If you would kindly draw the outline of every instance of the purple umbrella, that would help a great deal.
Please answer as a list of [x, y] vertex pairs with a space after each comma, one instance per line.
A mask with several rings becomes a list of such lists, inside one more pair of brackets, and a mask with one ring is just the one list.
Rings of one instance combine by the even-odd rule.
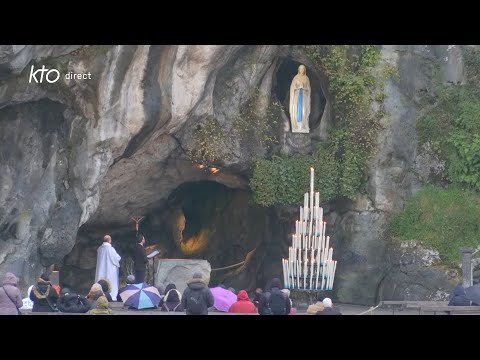
[[158, 305], [161, 299], [158, 290], [154, 287], [145, 283], [139, 283], [127, 285], [125, 289], [120, 294], [120, 296], [124, 304], [124, 305], [132, 307], [137, 309], [152, 308]]
[[232, 304], [237, 301], [237, 295], [230, 291], [221, 287], [215, 287], [210, 289], [214, 297], [214, 306], [217, 310], [225, 312], [228, 312], [229, 309]]

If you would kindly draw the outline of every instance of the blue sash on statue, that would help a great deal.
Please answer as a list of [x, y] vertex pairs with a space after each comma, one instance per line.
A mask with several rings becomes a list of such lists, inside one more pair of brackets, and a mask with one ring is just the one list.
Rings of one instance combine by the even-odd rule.
[[300, 88], [299, 91], [298, 99], [297, 104], [297, 122], [302, 122], [303, 110], [303, 88]]

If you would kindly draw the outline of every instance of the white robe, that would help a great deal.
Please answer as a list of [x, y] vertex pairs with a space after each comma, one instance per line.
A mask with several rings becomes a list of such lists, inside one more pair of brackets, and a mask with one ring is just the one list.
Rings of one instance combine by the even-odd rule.
[[121, 257], [111, 245], [110, 243], [105, 242], [97, 249], [97, 260], [95, 282], [102, 278], [106, 278], [110, 280], [112, 287], [110, 294], [113, 300], [115, 301], [118, 293], [119, 279], [119, 270]]

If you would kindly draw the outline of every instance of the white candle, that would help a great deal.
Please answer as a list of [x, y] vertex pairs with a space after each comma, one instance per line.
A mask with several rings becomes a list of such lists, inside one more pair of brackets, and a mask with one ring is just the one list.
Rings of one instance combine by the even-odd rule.
[[304, 213], [303, 214], [303, 209], [304, 208], [300, 207], [300, 220], [299, 218], [300, 225], [301, 225], [303, 221], [303, 217]]
[[[322, 226], [322, 238], [326, 239], [325, 238], [325, 231], [327, 224], [326, 222], [322, 221], [321, 228]], [[320, 209], [320, 215], [322, 215], [322, 211]]]
[[288, 259], [285, 259], [285, 265], [286, 275], [286, 279], [285, 288], [289, 288], [290, 287], [289, 284], [289, 280], [288, 263], [289, 263]]
[[321, 290], [324, 290], [324, 281], [326, 264], [323, 264], [322, 268], [322, 272], [321, 279], [322, 277], [321, 286]]
[[335, 273], [336, 271], [337, 261], [334, 261], [333, 271], [332, 276], [331, 288], [333, 289], [333, 285]]
[[311, 291], [313, 288], [313, 282], [312, 278], [313, 279], [314, 263], [313, 258], [313, 254], [312, 257], [311, 263], [310, 276], [310, 284], [309, 284]]
[[329, 247], [329, 236], [327, 236], [326, 239], [326, 243], [325, 248], [327, 252], [327, 256], [328, 255]]
[[321, 239], [321, 244], [320, 248], [321, 254], [320, 261], [323, 263], [324, 246], [324, 244], [323, 239]]
[[297, 288], [300, 288], [300, 263], [298, 259], [297, 262]]
[[282, 259], [283, 275], [283, 281], [285, 287], [287, 283], [286, 276], [286, 264], [284, 259]]
[[326, 264], [325, 277], [325, 289], [328, 290], [329, 273], [330, 269], [330, 263], [327, 259], [326, 263], [327, 265]]
[[313, 220], [314, 222], [313, 216], [313, 212], [314, 210], [312, 206], [310, 210], [309, 227], [309, 234], [311, 235], [313, 231]]
[[333, 261], [329, 261], [328, 273], [327, 284], [327, 290], [331, 290], [330, 283], [331, 285], [331, 277], [333, 268], [332, 264], [333, 266]]
[[293, 264], [290, 260], [289, 262], [288, 268], [289, 274], [289, 282], [290, 288], [292, 288], [294, 287], [293, 268]]
[[332, 260], [333, 254], [333, 248], [331, 247], [330, 246], [328, 256], [329, 260]]
[[334, 289], [333, 288], [334, 273], [334, 269], [335, 263], [332, 259], [331, 271], [330, 276], [330, 290]]
[[285, 262], [286, 272], [287, 272], [286, 281], [286, 286], [287, 288], [291, 288], [290, 281], [289, 267], [289, 263], [288, 258]]
[[335, 261], [332, 260], [331, 270], [330, 277], [330, 283], [329, 285], [331, 291], [333, 288], [334, 277], [334, 273]]
[[308, 195], [306, 192], [304, 195], [304, 205], [303, 209], [307, 209], [308, 207]]
[[313, 204], [314, 186], [314, 169], [315, 168], [311, 167], [310, 188], [310, 202], [313, 210]]

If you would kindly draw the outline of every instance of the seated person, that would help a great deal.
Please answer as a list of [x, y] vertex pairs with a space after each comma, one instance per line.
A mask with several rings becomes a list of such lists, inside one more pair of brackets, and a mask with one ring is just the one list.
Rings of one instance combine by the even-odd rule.
[[232, 304], [229, 309], [228, 312], [233, 313], [258, 313], [257, 309], [253, 303], [250, 300], [246, 291], [244, 290], [240, 290], [237, 296], [237, 301]]
[[110, 280], [106, 279], [107, 278], [102, 278], [97, 281], [97, 283], [101, 285], [104, 295], [107, 299], [109, 302], [113, 302], [113, 300], [110, 294], [112, 288]]
[[97, 315], [108, 315], [113, 314], [113, 312], [109, 307], [107, 298], [104, 296], [100, 296], [96, 302], [96, 306], [95, 308], [88, 311], [88, 314]]
[[254, 305], [258, 308], [259, 303], [263, 293], [263, 290], [261, 288], [257, 288], [255, 291], [255, 293], [252, 301]]
[[292, 315], [296, 314], [296, 310], [293, 306], [293, 302], [290, 297], [290, 290], [286, 288], [281, 290], [288, 298], [290, 302], [290, 313], [288, 314]]
[[162, 299], [162, 303], [161, 307], [159, 304], [161, 311], [165, 311], [169, 312], [172, 311], [183, 312], [184, 310], [183, 306], [181, 302], [181, 293], [175, 288], [171, 288]]
[[86, 297], [72, 292], [67, 288], [63, 288], [61, 291], [61, 295], [57, 301], [57, 306], [60, 311], [66, 313], [87, 313], [90, 309], [90, 302], [86, 298]]
[[89, 300], [90, 304], [90, 309], [94, 309], [96, 307], [96, 303], [99, 297], [104, 295], [101, 285], [97, 283], [96, 283], [94, 284], [93, 284], [86, 298]]
[[317, 294], [317, 302], [314, 304], [310, 305], [307, 309], [307, 314], [314, 315], [318, 314], [316, 313], [324, 310], [324, 306], [323, 301], [322, 303], [323, 297], [319, 294]]
[[58, 297], [57, 293], [50, 282], [48, 274], [45, 273], [40, 276], [37, 283], [33, 288], [30, 294], [30, 298], [33, 303], [32, 312], [53, 312], [57, 311], [56, 304]]
[[135, 284], [135, 279], [134, 275], [128, 275], [126, 279], [126, 283], [127, 285], [123, 287], [119, 289], [117, 296], [117, 301], [119, 302], [123, 302], [120, 296], [120, 295], [128, 286], [128, 285]]
[[458, 284], [454, 289], [454, 291], [453, 295], [448, 304], [448, 306], [468, 306], [473, 305], [466, 295], [465, 290], [462, 284]]
[[342, 315], [340, 311], [332, 307], [332, 302], [330, 298], [325, 298], [323, 301], [324, 308], [323, 311], [319, 311], [315, 314], [318, 315]]

